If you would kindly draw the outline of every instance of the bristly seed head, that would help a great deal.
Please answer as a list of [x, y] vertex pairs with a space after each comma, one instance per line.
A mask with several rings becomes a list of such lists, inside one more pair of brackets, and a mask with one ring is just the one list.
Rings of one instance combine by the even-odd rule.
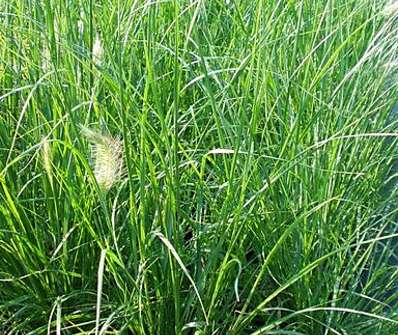
[[42, 141], [42, 147], [41, 145], [42, 154], [43, 166], [45, 170], [51, 185], [52, 185], [53, 181], [52, 174], [52, 155], [50, 143], [47, 137], [44, 137]]
[[42, 51], [42, 62], [41, 67], [44, 73], [45, 72], [49, 72], [51, 69], [51, 54], [49, 49], [48, 46], [44, 46], [43, 50]]
[[120, 139], [111, 137], [110, 135], [104, 135], [98, 132], [82, 126], [81, 131], [82, 133], [92, 145], [92, 149], [94, 170], [94, 175], [101, 190], [108, 191], [115, 183], [121, 179], [123, 168], [123, 144]]
[[397, 14], [398, 12], [398, 1], [396, 0], [392, 0], [394, 1], [390, 1], [384, 8], [382, 12], [385, 16], [392, 16]]
[[94, 43], [92, 51], [93, 61], [95, 65], [100, 66], [102, 63], [104, 51], [99, 34], [97, 33]]

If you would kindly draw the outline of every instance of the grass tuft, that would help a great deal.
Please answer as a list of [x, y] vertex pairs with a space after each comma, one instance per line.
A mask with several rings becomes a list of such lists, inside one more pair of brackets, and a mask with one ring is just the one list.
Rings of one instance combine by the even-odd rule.
[[0, 334], [197, 334], [323, 334], [389, 335], [398, 333], [397, 183], [398, 101], [397, 75], [398, 27], [395, 2], [375, 0], [226, 1], [182, 0], [153, 1], [7, 0], [0, 3]]

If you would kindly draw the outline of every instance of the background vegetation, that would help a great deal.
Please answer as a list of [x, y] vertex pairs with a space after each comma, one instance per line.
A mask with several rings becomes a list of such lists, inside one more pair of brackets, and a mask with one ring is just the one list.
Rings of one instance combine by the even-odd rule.
[[[398, 97], [396, 83], [398, 23], [394, 12], [383, 10], [385, 3], [378, 0], [211, 0], [102, 0], [9, 0], [0, 2], [0, 333], [7, 334], [238, 334], [387, 334], [398, 334], [397, 257], [395, 163], [396, 157], [396, 114], [390, 112]], [[124, 175], [108, 190], [98, 185], [92, 165], [104, 162], [93, 161], [89, 141], [81, 132], [81, 125], [123, 140]]]

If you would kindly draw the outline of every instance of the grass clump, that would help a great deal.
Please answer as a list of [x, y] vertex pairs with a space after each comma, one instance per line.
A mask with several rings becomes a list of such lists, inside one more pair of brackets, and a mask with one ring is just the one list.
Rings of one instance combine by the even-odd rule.
[[398, 332], [396, 200], [397, 117], [394, 106], [397, 99], [396, 74], [398, 24], [394, 4], [374, 0], [296, 1], [150, 1], [9, 0], [0, 5], [0, 333], [47, 334], [311, 334], [394, 334]]

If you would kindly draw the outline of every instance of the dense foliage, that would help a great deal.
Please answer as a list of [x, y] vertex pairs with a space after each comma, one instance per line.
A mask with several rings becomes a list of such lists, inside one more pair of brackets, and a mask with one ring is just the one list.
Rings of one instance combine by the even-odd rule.
[[209, 334], [311, 334], [390, 335], [398, 333], [397, 252], [396, 125], [398, 116], [392, 111], [397, 98], [398, 13], [378, 0], [164, 0], [9, 0], [0, 2], [0, 333], [5, 334]]

